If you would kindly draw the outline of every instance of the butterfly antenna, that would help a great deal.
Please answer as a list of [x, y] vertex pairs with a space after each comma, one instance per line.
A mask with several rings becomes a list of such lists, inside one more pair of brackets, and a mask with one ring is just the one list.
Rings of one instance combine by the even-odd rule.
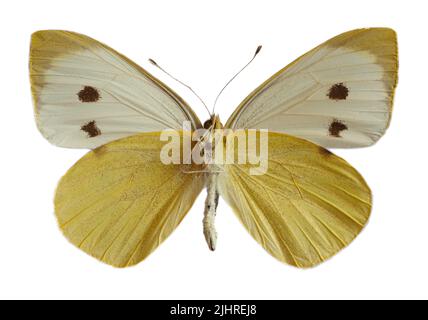
[[217, 96], [215, 100], [212, 112], [212, 114], [214, 114], [216, 105], [219, 98], [228, 85], [243, 71], [249, 66], [259, 53], [261, 51], [262, 47], [263, 46], [259, 45], [256, 50], [254, 55], [249, 62], [234, 75], [226, 84], [221, 90]]
[[170, 77], [176, 81], [190, 90], [199, 100], [204, 106], [211, 118], [211, 114], [209, 109], [205, 103], [199, 95], [188, 85], [178, 79], [165, 70], [157, 63], [152, 59], [148, 59], [151, 64], [155, 66]]

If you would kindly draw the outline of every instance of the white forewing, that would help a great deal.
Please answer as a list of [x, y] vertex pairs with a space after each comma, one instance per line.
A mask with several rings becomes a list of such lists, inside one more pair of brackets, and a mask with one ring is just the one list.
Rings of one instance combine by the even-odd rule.
[[376, 142], [386, 131], [391, 117], [393, 96], [397, 80], [397, 72], [398, 66], [396, 36], [392, 29], [374, 28], [350, 31], [334, 38], [314, 49], [274, 75], [246, 98], [227, 122], [226, 126], [232, 128], [262, 128], [285, 133], [306, 139], [326, 147], [359, 147], [368, 146]]
[[169, 88], [130, 60], [103, 44], [86, 36], [66, 31], [39, 31], [32, 35], [30, 55], [30, 72], [35, 110], [38, 126], [43, 135], [53, 144], [64, 147], [81, 148], [94, 148], [111, 141], [138, 133], [160, 131], [167, 128], [181, 129], [184, 121], [191, 121], [194, 128], [201, 127], [200, 122], [188, 105]]

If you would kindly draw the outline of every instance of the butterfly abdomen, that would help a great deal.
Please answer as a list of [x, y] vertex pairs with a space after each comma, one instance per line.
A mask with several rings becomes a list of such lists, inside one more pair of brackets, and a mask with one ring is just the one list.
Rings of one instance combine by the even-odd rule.
[[215, 224], [216, 210], [218, 205], [219, 197], [219, 193], [217, 188], [217, 184], [218, 172], [209, 172], [207, 182], [207, 196], [205, 204], [204, 216], [203, 223], [203, 230], [206, 241], [210, 250], [214, 251], [216, 247], [217, 233], [215, 228]]

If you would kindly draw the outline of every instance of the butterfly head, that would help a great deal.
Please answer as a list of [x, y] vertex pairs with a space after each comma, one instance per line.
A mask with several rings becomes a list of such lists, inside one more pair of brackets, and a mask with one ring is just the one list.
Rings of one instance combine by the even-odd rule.
[[212, 115], [211, 118], [204, 122], [204, 129], [208, 130], [212, 130], [223, 129], [223, 124], [222, 124], [218, 115]]

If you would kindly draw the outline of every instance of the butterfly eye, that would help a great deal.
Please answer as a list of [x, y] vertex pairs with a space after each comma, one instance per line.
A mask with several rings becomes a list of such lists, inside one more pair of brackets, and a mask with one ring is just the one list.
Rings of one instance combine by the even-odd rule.
[[212, 119], [209, 119], [203, 123], [205, 124], [203, 125], [204, 129], [208, 129], [212, 126], [213, 122], [212, 124]]

